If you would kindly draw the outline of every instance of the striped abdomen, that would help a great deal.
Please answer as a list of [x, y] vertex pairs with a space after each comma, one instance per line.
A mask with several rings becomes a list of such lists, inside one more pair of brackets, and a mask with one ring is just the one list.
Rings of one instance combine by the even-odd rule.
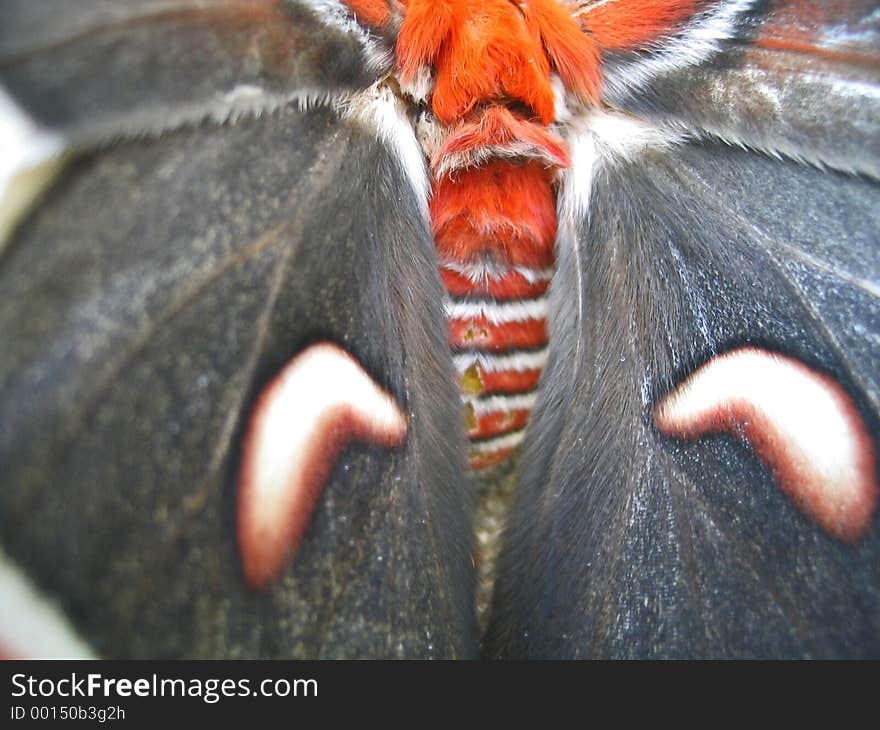
[[472, 467], [481, 468], [500, 462], [522, 441], [547, 353], [546, 290], [552, 272], [557, 221], [554, 183], [557, 169], [568, 165], [565, 143], [548, 129], [557, 117], [558, 96], [550, 79], [555, 72], [567, 92], [580, 103], [595, 103], [598, 97], [598, 50], [576, 19], [577, 6], [553, 0], [407, 0], [397, 46], [397, 60], [403, 87], [419, 78], [433, 80], [430, 98], [431, 113], [443, 132], [429, 141], [433, 181], [431, 221], [443, 278], [449, 295], [447, 306], [449, 336], [465, 405]]
[[[474, 469], [492, 466], [507, 457], [522, 440], [547, 354], [547, 288], [553, 271], [556, 212], [553, 169], [545, 159], [536, 160], [532, 155], [497, 157], [491, 148], [496, 136], [481, 141], [480, 166], [450, 170], [435, 180], [431, 209], [432, 224], [443, 280], [448, 293], [446, 308], [449, 339], [465, 409], [467, 434], [470, 440], [470, 464]], [[497, 110], [490, 106], [481, 116], [497, 115]], [[549, 140], [555, 142], [543, 128], [537, 130]], [[519, 125], [533, 126], [512, 116]], [[561, 146], [555, 153], [562, 160]]]

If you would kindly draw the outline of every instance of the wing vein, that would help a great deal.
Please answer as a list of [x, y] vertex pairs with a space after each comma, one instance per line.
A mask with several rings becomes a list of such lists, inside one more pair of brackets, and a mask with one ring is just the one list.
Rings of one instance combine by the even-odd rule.
[[[223, 258], [193, 286], [189, 288], [143, 327], [131, 343], [130, 347], [124, 350], [114, 359], [109, 359], [106, 365], [95, 373], [94, 386], [77, 409], [68, 411], [64, 428], [65, 434], [59, 438], [59, 446], [49, 460], [51, 464], [62, 463], [67, 459], [77, 436], [86, 426], [102, 398], [113, 384], [149, 344], [158, 328], [170, 322], [210, 284], [225, 273], [245, 263], [257, 255], [277, 245], [281, 231], [286, 227], [286, 223], [276, 227], [232, 255]], [[37, 509], [37, 500], [34, 494], [34, 503], [29, 511]]]
[[[323, 150], [317, 154], [317, 161], [303, 177], [296, 188], [307, 187], [305, 196], [295, 196], [301, 203], [294, 218], [279, 227], [278, 236], [287, 231], [293, 232], [293, 238], [289, 240], [272, 280], [265, 304], [256, 323], [256, 334], [241, 376], [244, 381], [236, 391], [236, 396], [217, 438], [205, 477], [197, 490], [188, 498], [177, 527], [173, 531], [174, 536], [205, 506], [213, 484], [232, 444], [232, 434], [240, 419], [241, 413], [250, 393], [253, 380], [265, 342], [269, 334], [271, 318], [283, 284], [288, 277], [289, 269], [301, 245], [303, 233], [302, 218], [313, 211], [313, 204], [323, 191], [345, 155], [346, 145], [336, 143], [339, 134], [335, 134], [322, 144]], [[324, 166], [320, 171], [314, 168]]]

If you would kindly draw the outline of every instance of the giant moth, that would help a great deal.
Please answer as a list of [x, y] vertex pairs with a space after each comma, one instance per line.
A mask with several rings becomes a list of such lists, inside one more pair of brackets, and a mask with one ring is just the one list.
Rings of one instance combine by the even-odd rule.
[[[124, 657], [860, 657], [880, 654], [880, 541], [875, 510], [880, 403], [880, 321], [878, 12], [874, 2], [794, 0], [134, 0], [4, 0], [0, 5], [0, 72], [4, 133], [0, 226], [0, 527], [3, 601], [0, 649], [9, 656], [79, 653]], [[484, 631], [475, 614], [477, 494], [508, 482], [515, 485]]]

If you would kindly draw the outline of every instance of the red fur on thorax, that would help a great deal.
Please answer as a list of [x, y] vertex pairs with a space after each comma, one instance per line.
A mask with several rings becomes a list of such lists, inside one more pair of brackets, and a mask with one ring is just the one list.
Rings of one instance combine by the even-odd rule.
[[540, 83], [549, 70], [548, 61], [520, 15], [507, 0], [410, 0], [397, 45], [397, 57], [405, 80], [413, 77], [425, 65], [433, 63], [436, 73], [431, 109], [442, 123], [449, 124], [459, 119], [480, 100], [514, 98], [526, 103], [547, 124], [553, 119], [553, 97], [551, 87]]
[[567, 89], [583, 101], [598, 102], [600, 78], [600, 53], [594, 39], [584, 33], [570, 12], [570, 8], [556, 0], [528, 0], [520, 5], [527, 23], [540, 38], [553, 66]]
[[528, 105], [544, 125], [551, 123], [554, 117], [554, 97], [550, 82], [550, 70], [554, 67], [569, 88], [587, 102], [598, 99], [598, 51], [590, 38], [582, 32], [574, 18], [555, 0], [532, 0], [517, 5], [506, 0], [409, 0], [397, 45], [397, 59], [404, 80], [411, 80], [423, 68], [433, 64], [436, 74], [431, 108], [442, 123], [449, 124], [459, 119], [481, 100], [515, 100]]

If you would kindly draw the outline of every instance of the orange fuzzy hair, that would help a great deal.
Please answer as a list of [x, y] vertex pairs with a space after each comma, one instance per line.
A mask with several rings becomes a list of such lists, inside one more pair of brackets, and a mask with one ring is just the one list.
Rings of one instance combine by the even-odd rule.
[[482, 167], [460, 171], [453, 177], [445, 176], [436, 182], [430, 205], [431, 218], [436, 245], [441, 259], [461, 261], [477, 261], [483, 254], [490, 253], [514, 265], [545, 267], [553, 264], [553, 244], [556, 234], [556, 208], [552, 185], [552, 172], [533, 162], [518, 164], [501, 160], [495, 160]]
[[670, 32], [680, 23], [694, 14], [701, 3], [700, 0], [607, 0], [587, 7], [577, 13], [577, 17], [585, 31], [591, 34], [596, 43], [603, 49], [617, 51], [631, 50], [648, 46]]
[[519, 118], [507, 109], [501, 106], [493, 104], [482, 112], [476, 121], [462, 123], [450, 133], [443, 145], [434, 155], [430, 163], [433, 168], [438, 167], [444, 159], [454, 155], [471, 152], [484, 148], [499, 147], [519, 143], [531, 151], [529, 155], [542, 158], [549, 164], [561, 168], [570, 166], [570, 162], [564, 141], [544, 128]]
[[344, 0], [346, 5], [353, 11], [358, 21], [375, 28], [383, 28], [388, 22], [390, 15], [389, 7], [387, 0]]
[[594, 102], [598, 99], [600, 79], [600, 53], [593, 39], [584, 33], [567, 7], [554, 0], [529, 0], [521, 5], [526, 22], [539, 36], [554, 67], [566, 88], [583, 101]]
[[472, 438], [484, 438], [503, 434], [522, 429], [527, 424], [530, 413], [528, 409], [503, 412], [496, 412], [476, 417], [474, 425], [468, 429], [468, 436]]
[[436, 73], [432, 105], [434, 113], [442, 123], [449, 124], [463, 117], [480, 100], [521, 101], [530, 107], [544, 125], [554, 120], [554, 97], [550, 82], [551, 62], [568, 88], [588, 102], [598, 99], [598, 51], [590, 38], [582, 32], [574, 18], [555, 0], [530, 0], [521, 6], [506, 0], [409, 0], [397, 45], [397, 58], [403, 80], [412, 81], [421, 69], [433, 65]]

